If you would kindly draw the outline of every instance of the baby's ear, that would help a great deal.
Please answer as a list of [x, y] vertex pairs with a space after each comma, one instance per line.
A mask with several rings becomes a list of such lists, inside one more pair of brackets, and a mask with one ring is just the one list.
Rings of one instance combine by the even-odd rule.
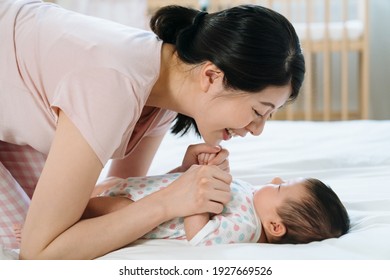
[[278, 221], [272, 221], [267, 224], [269, 234], [275, 237], [281, 237], [286, 234], [286, 228], [284, 224], [282, 222]]

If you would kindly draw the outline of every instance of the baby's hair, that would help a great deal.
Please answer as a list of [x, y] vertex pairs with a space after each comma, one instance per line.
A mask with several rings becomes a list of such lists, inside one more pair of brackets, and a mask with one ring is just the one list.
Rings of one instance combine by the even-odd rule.
[[[230, 89], [254, 93], [261, 91], [270, 86], [285, 86], [291, 83], [291, 93], [288, 100], [292, 101], [296, 99], [304, 79], [305, 67], [304, 59], [299, 40], [292, 24], [282, 15], [270, 9], [257, 5], [243, 5], [210, 14], [189, 8], [174, 5], [164, 7], [158, 10], [151, 19], [150, 24], [151, 29], [162, 41], [175, 45], [178, 57], [186, 64], [198, 65], [206, 61], [210, 61], [223, 71], [224, 75], [223, 83], [226, 89]], [[185, 134], [192, 126], [200, 136], [194, 119], [178, 113], [175, 124], [172, 129], [173, 134]]]
[[295, 244], [308, 243], [314, 241], [319, 241], [330, 238], [336, 238], [348, 233], [350, 226], [350, 222], [348, 214], [344, 206], [335, 192], [328, 186], [317, 179], [309, 178], [303, 183], [307, 190], [306, 196], [300, 201], [287, 200], [284, 205], [277, 210], [278, 214], [286, 228], [286, 234], [278, 240], [272, 240], [272, 243], [286, 243]]

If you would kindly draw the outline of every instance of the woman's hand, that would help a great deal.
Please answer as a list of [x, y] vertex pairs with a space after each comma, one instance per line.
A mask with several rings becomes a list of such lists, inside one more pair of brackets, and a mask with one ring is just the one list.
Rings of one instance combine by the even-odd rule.
[[[213, 165], [217, 166], [222, 170], [226, 172], [230, 172], [230, 168], [228, 158], [229, 154], [228, 150], [225, 149], [219, 146], [211, 146], [207, 144], [195, 144], [189, 146], [183, 159], [182, 165], [171, 172], [184, 172], [188, 170], [192, 165]], [[207, 164], [205, 161], [207, 156]]]
[[222, 212], [224, 204], [230, 201], [230, 185], [233, 177], [228, 173], [213, 165], [202, 166], [198, 165], [192, 165], [189, 169], [173, 182], [166, 188], [158, 192], [161, 196], [158, 201], [170, 202], [165, 204], [168, 212], [168, 216], [173, 217], [183, 217], [200, 213], [212, 213], [217, 214]]

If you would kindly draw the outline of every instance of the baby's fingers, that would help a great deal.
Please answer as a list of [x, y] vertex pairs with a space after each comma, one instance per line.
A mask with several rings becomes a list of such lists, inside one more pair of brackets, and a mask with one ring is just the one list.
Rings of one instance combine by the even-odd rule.
[[227, 149], [221, 149], [217, 154], [213, 154], [215, 155], [213, 158], [209, 159], [208, 164], [211, 165], [217, 165], [217, 166], [221, 164], [228, 159], [229, 153]]
[[210, 153], [202, 153], [198, 155], [198, 164], [201, 165], [209, 165], [209, 164], [216, 156], [216, 154]]

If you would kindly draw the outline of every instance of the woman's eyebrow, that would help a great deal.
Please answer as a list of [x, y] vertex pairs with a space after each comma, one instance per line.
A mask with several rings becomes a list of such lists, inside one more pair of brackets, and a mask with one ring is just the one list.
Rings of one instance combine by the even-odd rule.
[[273, 109], [275, 109], [275, 105], [273, 103], [269, 102], [259, 101], [259, 103], [261, 103], [263, 105], [271, 107]]

